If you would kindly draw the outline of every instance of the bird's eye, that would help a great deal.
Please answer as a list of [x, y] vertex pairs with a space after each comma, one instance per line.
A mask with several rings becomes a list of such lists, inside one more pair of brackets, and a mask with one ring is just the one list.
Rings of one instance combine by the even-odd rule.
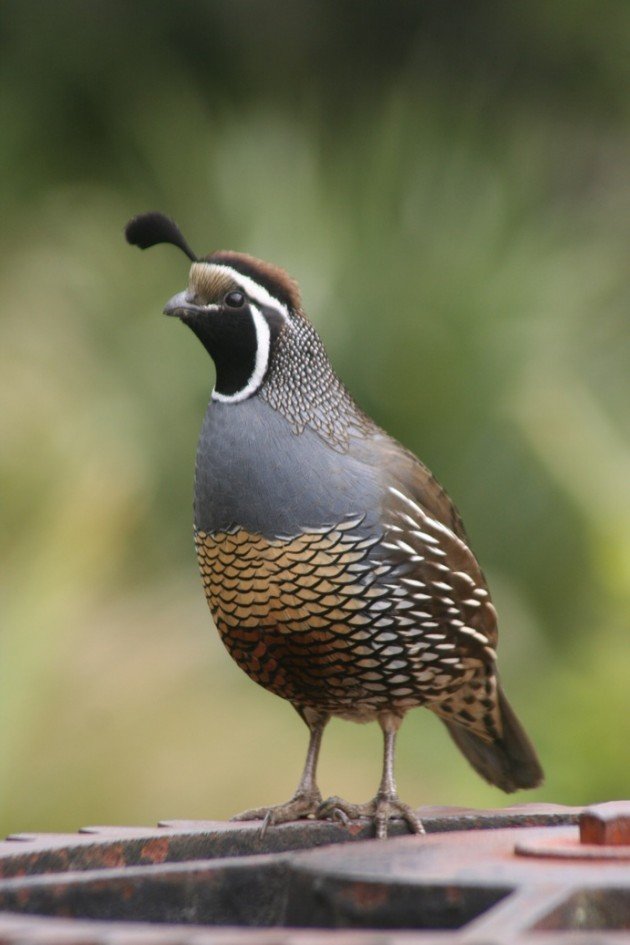
[[226, 305], [230, 307], [236, 308], [240, 308], [245, 302], [245, 297], [243, 293], [239, 291], [232, 291], [227, 293], [224, 300]]

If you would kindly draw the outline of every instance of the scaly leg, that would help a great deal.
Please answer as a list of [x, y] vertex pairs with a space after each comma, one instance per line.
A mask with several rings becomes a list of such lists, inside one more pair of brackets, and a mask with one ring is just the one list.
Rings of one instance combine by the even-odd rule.
[[298, 786], [292, 798], [287, 802], [278, 805], [247, 810], [232, 817], [231, 821], [263, 820], [262, 831], [263, 836], [268, 826], [299, 820], [315, 814], [320, 806], [322, 798], [316, 783], [316, 770], [323, 732], [329, 718], [328, 714], [316, 712], [310, 709], [303, 709], [295, 707], [310, 729], [309, 745], [305, 765]]
[[366, 817], [373, 819], [377, 838], [386, 839], [389, 820], [395, 818], [403, 818], [412, 833], [424, 834], [425, 830], [420, 819], [410, 806], [402, 802], [398, 797], [393, 770], [394, 766], [396, 734], [402, 720], [390, 713], [383, 713], [379, 718], [384, 737], [384, 752], [382, 776], [377, 794], [373, 800], [364, 804], [351, 804], [338, 797], [330, 797], [318, 808], [317, 817], [324, 819], [332, 819], [351, 820]]

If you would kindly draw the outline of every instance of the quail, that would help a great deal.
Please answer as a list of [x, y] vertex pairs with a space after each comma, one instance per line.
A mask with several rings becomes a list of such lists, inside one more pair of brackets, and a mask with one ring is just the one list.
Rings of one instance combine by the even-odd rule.
[[[485, 780], [507, 792], [540, 785], [543, 775], [536, 753], [502, 691], [496, 668], [497, 617], [483, 573], [472, 552], [458, 510], [424, 464], [362, 412], [333, 370], [319, 336], [302, 309], [298, 285], [282, 269], [242, 253], [223, 250], [198, 258], [172, 220], [158, 212], [135, 216], [126, 227], [127, 241], [144, 249], [162, 242], [178, 246], [191, 260], [188, 287], [169, 301], [163, 311], [191, 328], [215, 362], [216, 380], [201, 430], [197, 453], [194, 495], [194, 535], [203, 585], [213, 620], [230, 655], [255, 682], [292, 703], [311, 733], [305, 765], [296, 792], [287, 803], [237, 814], [239, 820], [263, 819], [266, 826], [303, 818], [373, 818], [377, 837], [386, 836], [390, 818], [403, 819], [411, 832], [424, 832], [418, 814], [398, 798], [394, 776], [395, 736], [409, 708], [424, 706], [438, 716], [469, 763]], [[357, 722], [377, 721], [385, 737], [382, 776], [375, 799], [366, 804], [351, 804], [335, 796], [323, 802], [315, 777], [323, 730], [332, 715]]]

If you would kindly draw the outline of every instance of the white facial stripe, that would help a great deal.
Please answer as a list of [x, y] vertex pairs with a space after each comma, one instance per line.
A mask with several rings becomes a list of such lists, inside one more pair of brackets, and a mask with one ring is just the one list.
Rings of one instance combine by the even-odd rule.
[[250, 309], [256, 333], [256, 355], [254, 369], [246, 384], [241, 390], [229, 395], [222, 394], [213, 390], [212, 399], [224, 403], [235, 403], [243, 401], [253, 394], [260, 386], [264, 377], [268, 364], [270, 348], [270, 331], [268, 323], [258, 308], [251, 304]]
[[268, 292], [264, 287], [260, 285], [251, 278], [226, 265], [209, 263], [212, 267], [226, 275], [241, 287], [246, 294], [253, 300], [266, 307], [271, 307], [277, 311], [285, 318], [290, 317], [286, 306]]

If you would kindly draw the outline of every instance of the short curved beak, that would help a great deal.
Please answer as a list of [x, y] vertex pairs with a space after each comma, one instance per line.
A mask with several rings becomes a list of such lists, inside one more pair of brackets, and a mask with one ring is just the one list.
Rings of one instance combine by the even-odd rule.
[[164, 307], [163, 313], [169, 316], [181, 317], [181, 316], [196, 310], [198, 307], [192, 303], [188, 295], [187, 291], [182, 291], [171, 298]]

